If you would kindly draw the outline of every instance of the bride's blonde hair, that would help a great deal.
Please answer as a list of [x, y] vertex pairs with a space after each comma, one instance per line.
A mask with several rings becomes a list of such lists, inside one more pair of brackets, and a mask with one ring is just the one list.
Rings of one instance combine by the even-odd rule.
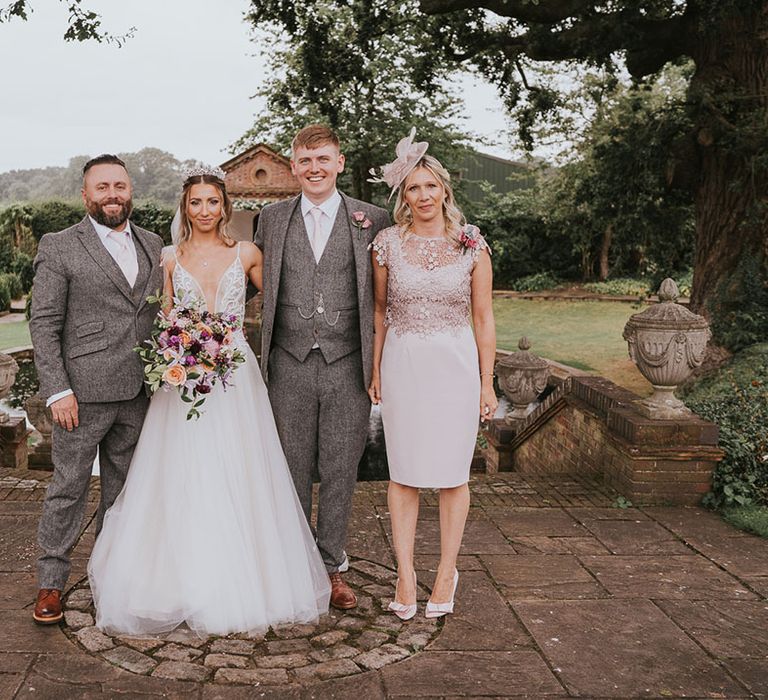
[[424, 155], [418, 162], [398, 188], [393, 216], [395, 223], [404, 228], [404, 241], [410, 236], [413, 218], [410, 208], [405, 199], [405, 193], [408, 182], [411, 176], [416, 170], [423, 168], [429, 171], [440, 182], [446, 194], [442, 206], [445, 225], [445, 235], [460, 246], [460, 233], [466, 223], [466, 219], [456, 203], [449, 173], [437, 159], [429, 155]]
[[217, 188], [222, 200], [222, 216], [217, 226], [217, 237], [229, 247], [235, 246], [235, 242], [228, 234], [227, 229], [232, 217], [233, 206], [232, 201], [227, 192], [224, 181], [212, 174], [204, 174], [188, 177], [183, 184], [179, 207], [179, 232], [178, 247], [183, 251], [186, 242], [191, 239], [192, 231], [191, 225], [186, 211], [190, 196], [191, 187], [196, 184], [210, 184]]

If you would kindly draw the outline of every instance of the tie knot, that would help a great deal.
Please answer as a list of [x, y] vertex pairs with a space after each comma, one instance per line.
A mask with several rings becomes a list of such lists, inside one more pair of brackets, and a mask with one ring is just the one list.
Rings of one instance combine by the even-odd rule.
[[127, 246], [127, 233], [124, 231], [115, 231], [113, 230], [108, 233], [108, 237], [119, 244], [122, 248], [123, 247]]
[[311, 214], [313, 218], [316, 223], [319, 223], [323, 213], [322, 209], [318, 207], [313, 207], [310, 211]]

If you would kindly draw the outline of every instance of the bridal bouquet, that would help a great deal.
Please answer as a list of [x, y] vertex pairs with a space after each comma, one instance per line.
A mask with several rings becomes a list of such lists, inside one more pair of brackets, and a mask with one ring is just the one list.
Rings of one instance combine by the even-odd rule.
[[[136, 349], [144, 365], [145, 381], [152, 394], [161, 388], [167, 391], [173, 389], [179, 390], [182, 401], [191, 404], [187, 416], [187, 420], [201, 416], [199, 409], [214, 385], [219, 382], [226, 388], [237, 365], [245, 360], [244, 353], [233, 344], [234, 333], [241, 328], [241, 323], [235, 315], [212, 313], [202, 310], [184, 300], [174, 299], [174, 304], [168, 312], [158, 312], [150, 339]], [[162, 306], [162, 299], [152, 298], [151, 302], [160, 301]]]

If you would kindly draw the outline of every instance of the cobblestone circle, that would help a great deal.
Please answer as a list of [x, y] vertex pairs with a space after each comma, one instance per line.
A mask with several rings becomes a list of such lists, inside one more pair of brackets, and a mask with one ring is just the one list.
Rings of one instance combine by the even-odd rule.
[[386, 609], [393, 597], [397, 573], [378, 564], [363, 560], [354, 560], [345, 578], [358, 596], [358, 607], [350, 611], [332, 610], [316, 623], [271, 628], [264, 636], [252, 637], [242, 634], [202, 639], [184, 626], [162, 636], [144, 638], [114, 637], [104, 634], [94, 626], [95, 611], [87, 579], [74, 587], [65, 598], [63, 629], [68, 638], [88, 653], [132, 673], [169, 679], [244, 685], [275, 685], [308, 684], [378, 669], [416, 654], [438, 635], [443, 623], [440, 619], [426, 619], [423, 614], [423, 602], [430, 595], [427, 589], [419, 587], [419, 615], [404, 623]]

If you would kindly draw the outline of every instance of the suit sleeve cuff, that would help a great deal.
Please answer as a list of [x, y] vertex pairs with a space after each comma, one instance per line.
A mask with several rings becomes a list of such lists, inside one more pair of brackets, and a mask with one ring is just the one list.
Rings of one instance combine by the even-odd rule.
[[46, 407], [50, 407], [53, 403], [65, 397], [73, 394], [73, 392], [70, 388], [65, 390], [57, 393], [49, 397], [46, 402]]

